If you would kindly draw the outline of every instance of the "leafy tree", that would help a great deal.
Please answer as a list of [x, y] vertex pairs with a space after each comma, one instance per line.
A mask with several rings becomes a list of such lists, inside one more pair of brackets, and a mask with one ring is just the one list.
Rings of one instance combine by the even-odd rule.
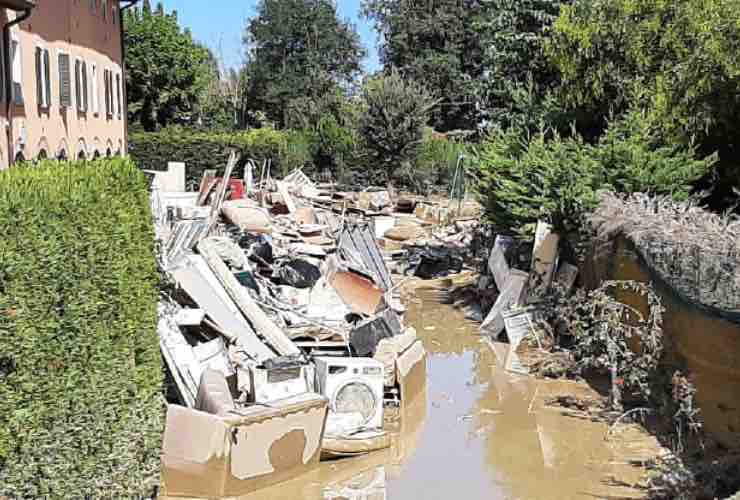
[[199, 101], [210, 82], [217, 78], [212, 57], [207, 49], [194, 41], [189, 32], [181, 30], [175, 12], [166, 15], [160, 4], [154, 14], [147, 1], [141, 9], [135, 8], [127, 11], [124, 19], [125, 25], [124, 43], [126, 48], [127, 68], [126, 77], [130, 119], [139, 122], [145, 130], [154, 130], [158, 127], [186, 119], [191, 119]]
[[543, 49], [549, 28], [557, 16], [562, 0], [437, 0], [433, 2], [419, 2], [415, 0], [363, 0], [364, 15], [373, 20], [382, 37], [381, 59], [387, 69], [395, 66], [405, 77], [424, 84], [440, 101], [439, 107], [434, 110], [431, 124], [438, 130], [474, 129], [484, 121], [499, 123], [505, 127], [532, 114], [539, 114], [539, 102], [557, 79], [557, 74], [545, 56]]
[[307, 97], [316, 99], [332, 91], [336, 85], [350, 83], [359, 73], [361, 60], [365, 53], [361, 45], [359, 36], [351, 24], [338, 18], [335, 4], [330, 0], [260, 0], [257, 9], [257, 15], [248, 22], [244, 36], [244, 43], [247, 48], [247, 70], [249, 77], [246, 94], [249, 111], [264, 111], [269, 119], [282, 126], [286, 121], [286, 113], [289, 103], [295, 99]]
[[563, 81], [562, 94], [568, 105], [579, 107], [584, 113], [598, 117], [603, 124], [607, 115], [634, 107], [646, 110], [649, 121], [668, 140], [680, 140], [688, 144], [693, 136], [698, 138], [708, 152], [718, 148], [731, 151], [739, 145], [740, 138], [736, 123], [740, 108], [737, 90], [740, 86], [740, 3], [735, 0], [698, 1], [694, 0], [642, 0], [576, 0], [572, 5], [564, 8], [554, 27], [553, 38], [547, 51], [562, 74]]
[[545, 48], [552, 26], [558, 15], [562, 6], [571, 0], [493, 0], [487, 3], [486, 13], [478, 21], [476, 30], [485, 44], [481, 62], [485, 71], [476, 88], [483, 118], [504, 128], [514, 125], [526, 126], [532, 131], [542, 122], [562, 126], [566, 122], [561, 106], [553, 102], [551, 92], [559, 82], [558, 71], [546, 56]]
[[388, 180], [391, 176], [394, 170], [407, 164], [416, 157], [424, 137], [424, 126], [428, 122], [431, 110], [435, 103], [428, 91], [417, 83], [403, 79], [399, 72], [392, 70], [389, 75], [378, 77], [367, 82], [363, 90], [363, 99], [365, 108], [360, 118], [360, 130], [372, 160], [385, 171]]
[[484, 75], [483, 60], [484, 47], [477, 26], [484, 18], [488, 8], [484, 0], [437, 0], [433, 2], [420, 2], [416, 0], [363, 0], [363, 14], [373, 21], [381, 36], [381, 60], [387, 71], [394, 67], [406, 78], [422, 84], [441, 102], [433, 111], [431, 123], [437, 130], [444, 131], [475, 128], [477, 117], [475, 93], [475, 81]]

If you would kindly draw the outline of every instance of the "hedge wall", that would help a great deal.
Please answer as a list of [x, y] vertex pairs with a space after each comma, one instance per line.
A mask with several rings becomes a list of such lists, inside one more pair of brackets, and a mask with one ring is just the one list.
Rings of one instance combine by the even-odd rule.
[[128, 160], [114, 159], [83, 163], [46, 162], [36, 166], [15, 167], [0, 173], [0, 375], [0, 498], [132, 498], [141, 495], [146, 481], [157, 476], [163, 424], [162, 373], [156, 330], [158, 287], [146, 177]]
[[310, 146], [303, 135], [297, 132], [268, 129], [256, 129], [239, 132], [201, 132], [179, 127], [173, 127], [156, 132], [135, 132], [130, 135], [129, 153], [133, 160], [143, 169], [156, 170], [165, 170], [169, 161], [185, 162], [187, 166], [187, 181], [191, 188], [198, 186], [204, 170], [213, 169], [223, 172], [231, 150], [235, 149], [240, 155], [239, 167], [234, 175], [239, 177], [243, 176], [243, 166], [247, 159], [256, 160], [260, 166], [265, 159], [271, 159], [273, 176], [282, 176], [294, 168], [305, 166], [311, 162]]

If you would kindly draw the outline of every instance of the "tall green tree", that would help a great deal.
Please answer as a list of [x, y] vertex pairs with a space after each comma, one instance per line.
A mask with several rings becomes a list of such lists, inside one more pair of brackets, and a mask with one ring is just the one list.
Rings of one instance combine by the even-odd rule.
[[555, 25], [549, 52], [551, 58], [561, 72], [563, 80], [562, 94], [566, 103], [600, 119], [602, 125], [610, 113], [620, 113], [632, 107], [645, 110], [652, 126], [660, 131], [665, 139], [687, 142], [697, 138], [707, 152], [720, 148], [734, 157], [740, 142], [740, 130], [736, 125], [740, 110], [738, 91], [740, 86], [740, 3], [736, 0], [577, 0], [572, 5], [564, 8]]
[[381, 37], [380, 58], [387, 71], [394, 67], [406, 78], [422, 84], [440, 101], [432, 113], [431, 125], [440, 131], [475, 128], [477, 117], [475, 93], [476, 81], [484, 75], [483, 61], [484, 47], [477, 28], [484, 19], [488, 8], [485, 0], [441, 0], [420, 2], [416, 0], [363, 0], [363, 14], [373, 21]]
[[386, 68], [396, 68], [406, 77], [424, 84], [441, 102], [433, 112], [431, 124], [438, 130], [474, 129], [483, 122], [497, 122], [503, 125], [534, 112], [557, 77], [543, 50], [548, 31], [558, 14], [562, 0], [439, 0], [424, 2], [413, 0], [363, 0], [364, 15], [373, 21], [381, 36], [381, 60]]
[[548, 60], [545, 49], [550, 36], [552, 26], [559, 14], [562, 5], [567, 4], [571, 0], [489, 0], [484, 16], [479, 17], [476, 28], [484, 48], [481, 63], [485, 70], [476, 87], [482, 119], [505, 128], [512, 125], [523, 126], [529, 130], [534, 130], [543, 122], [562, 127], [568, 119], [563, 117], [562, 108], [556, 105], [550, 94], [560, 81], [557, 68]]
[[199, 101], [211, 82], [218, 77], [211, 54], [205, 47], [194, 41], [190, 33], [181, 29], [175, 13], [165, 14], [161, 3], [153, 13], [148, 1], [141, 9], [135, 8], [127, 11], [124, 19], [125, 25], [124, 43], [126, 50], [126, 78], [130, 120], [141, 124], [144, 129], [150, 131], [174, 122], [193, 118]]
[[361, 60], [366, 55], [354, 26], [338, 17], [335, 3], [330, 0], [259, 0], [256, 16], [248, 21], [244, 36], [244, 43], [247, 50], [247, 105], [251, 111], [264, 111], [269, 119], [283, 127], [286, 122], [286, 112], [291, 101], [300, 98], [310, 98], [317, 99], [332, 91], [336, 85], [348, 84], [358, 76], [361, 70]]

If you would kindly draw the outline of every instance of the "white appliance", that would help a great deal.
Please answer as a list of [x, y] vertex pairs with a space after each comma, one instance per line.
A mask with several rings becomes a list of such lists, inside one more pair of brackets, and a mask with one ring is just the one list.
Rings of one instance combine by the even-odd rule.
[[338, 421], [353, 422], [352, 426], [364, 429], [381, 429], [383, 425], [383, 364], [371, 358], [329, 357], [314, 357], [316, 372], [317, 390], [329, 399], [329, 414], [326, 428], [332, 427], [333, 420], [340, 425]]

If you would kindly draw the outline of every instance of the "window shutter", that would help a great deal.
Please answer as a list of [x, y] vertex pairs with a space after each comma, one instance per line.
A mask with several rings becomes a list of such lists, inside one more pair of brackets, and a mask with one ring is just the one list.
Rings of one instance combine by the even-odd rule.
[[13, 80], [13, 85], [12, 92], [13, 102], [18, 105], [23, 105], [23, 99], [22, 76], [22, 71], [20, 51], [20, 47], [18, 41], [12, 41], [11, 44], [12, 49], [11, 53]]
[[47, 49], [43, 51], [43, 68], [45, 88], [46, 98], [46, 103], [47, 107], [51, 107], [52, 103], [51, 85], [50, 70], [50, 59], [49, 50]]
[[41, 107], [45, 107], [44, 96], [44, 90], [45, 92], [43, 77], [43, 70], [42, 63], [43, 65], [42, 52], [43, 52], [41, 48], [37, 47], [35, 51], [35, 64], [36, 76], [37, 98], [37, 105]]
[[105, 103], [105, 107], [106, 115], [110, 117], [111, 111], [110, 113], [111, 107], [110, 99], [109, 82], [109, 71], [104, 69], [104, 83]]
[[81, 69], [82, 67], [82, 79], [81, 86], [82, 84], [83, 104], [83, 111], [88, 112], [88, 88], [87, 67], [86, 62], [82, 62]]
[[71, 94], [70, 59], [68, 54], [59, 54], [58, 60], [59, 66], [60, 106], [71, 107]]
[[78, 110], [82, 111], [82, 97], [80, 83], [81, 70], [80, 65], [80, 61], [75, 59], [75, 99], [76, 105]]
[[121, 83], [121, 78], [120, 74], [116, 74], [116, 87], [117, 109], [117, 115], [119, 119], [121, 119], [122, 111], [122, 106]]

